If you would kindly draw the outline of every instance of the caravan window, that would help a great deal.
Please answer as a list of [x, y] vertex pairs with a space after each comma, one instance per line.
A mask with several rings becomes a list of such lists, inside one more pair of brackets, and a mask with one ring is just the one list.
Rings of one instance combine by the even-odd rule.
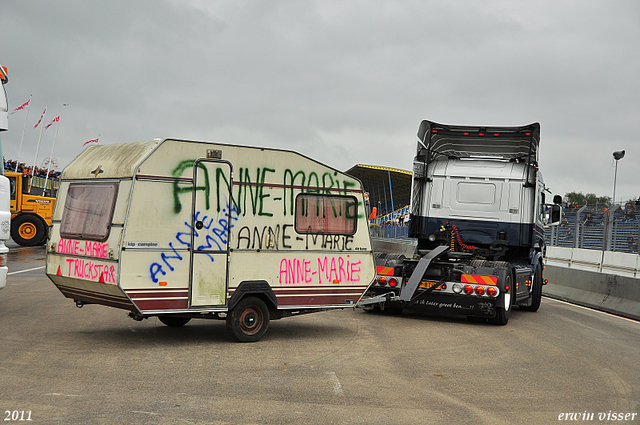
[[94, 240], [103, 242], [108, 238], [118, 189], [118, 182], [109, 182], [107, 183], [71, 183], [68, 190], [62, 215], [61, 229], [60, 233], [63, 238], [74, 239]]
[[356, 232], [357, 212], [357, 199], [352, 196], [324, 195], [315, 194], [299, 194], [296, 199], [295, 228], [298, 233], [305, 234], [319, 234], [352, 235]]

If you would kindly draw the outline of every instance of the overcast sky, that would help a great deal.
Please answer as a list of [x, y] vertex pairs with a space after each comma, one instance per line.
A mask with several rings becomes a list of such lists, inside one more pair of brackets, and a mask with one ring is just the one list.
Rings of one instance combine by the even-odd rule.
[[[33, 127], [47, 104], [46, 122], [63, 113], [53, 156], [63, 169], [83, 148], [83, 142], [99, 137], [102, 145], [171, 137], [293, 149], [344, 171], [357, 163], [411, 169], [419, 121], [426, 119], [446, 124], [507, 125], [541, 124], [541, 166], [547, 186], [555, 193], [580, 192], [612, 197], [614, 173], [612, 151], [626, 149], [626, 157], [618, 163], [617, 200], [640, 197], [640, 2], [636, 0], [439, 1], [185, 0], [150, 0], [70, 1], [0, 0], [1, 64], [9, 69], [8, 95], [10, 111], [33, 96], [20, 159], [33, 165], [39, 131]], [[1, 134], [5, 158], [17, 158], [26, 113], [11, 114], [9, 131]], [[37, 163], [50, 156], [55, 130], [53, 125], [43, 136]]]

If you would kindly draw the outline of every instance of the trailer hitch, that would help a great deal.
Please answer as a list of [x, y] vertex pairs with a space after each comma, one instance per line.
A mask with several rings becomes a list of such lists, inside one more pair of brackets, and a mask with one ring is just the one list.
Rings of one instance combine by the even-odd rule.
[[396, 301], [400, 299], [392, 292], [387, 293], [371, 297], [361, 299], [356, 305], [356, 308], [362, 308], [366, 306], [376, 304], [383, 303], [387, 301]]

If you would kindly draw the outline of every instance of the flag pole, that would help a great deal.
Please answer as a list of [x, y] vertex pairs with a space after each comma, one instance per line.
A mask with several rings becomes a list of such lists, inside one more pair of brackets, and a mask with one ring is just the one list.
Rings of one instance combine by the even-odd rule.
[[23, 144], [24, 136], [27, 123], [27, 121], [30, 109], [30, 103], [32, 96], [32, 94], [30, 94], [29, 102], [28, 103], [27, 110], [24, 123], [19, 150], [17, 159], [16, 160], [16, 166], [14, 172], [17, 172], [19, 164], [22, 146]]
[[[55, 133], [48, 165], [47, 168], [47, 172], [42, 196], [45, 196], [46, 187], [49, 179], [49, 175], [52, 159], [53, 161], [53, 154], [56, 141], [59, 128], [60, 122], [62, 115], [62, 111], [58, 117], [58, 119], [56, 127], [56, 131]], [[51, 195], [53, 195], [53, 181], [52, 179], [51, 188]], [[68, 104], [63, 104], [63, 107], [68, 106]]]
[[37, 158], [39, 151], [44, 125], [43, 121], [44, 121], [46, 114], [47, 107], [45, 104], [45, 109], [38, 125], [42, 124], [40, 133], [37, 146], [36, 152], [34, 160], [34, 165], [32, 169], [32, 174], [31, 172], [32, 178], [35, 174], [35, 169], [37, 161]]

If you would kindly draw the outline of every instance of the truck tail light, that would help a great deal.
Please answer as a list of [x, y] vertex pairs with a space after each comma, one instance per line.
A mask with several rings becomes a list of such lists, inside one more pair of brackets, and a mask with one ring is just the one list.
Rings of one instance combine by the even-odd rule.
[[394, 287], [398, 286], [398, 281], [395, 277], [391, 277], [388, 282], [390, 287]]
[[495, 297], [497, 293], [497, 289], [494, 287], [488, 287], [486, 290], [487, 295], [493, 297]]
[[7, 266], [7, 255], [6, 253], [4, 254], [0, 254], [0, 267], [4, 267]]
[[475, 289], [475, 293], [478, 295], [483, 295], [485, 292], [485, 288], [482, 286], [477, 286]]
[[464, 286], [464, 293], [468, 295], [473, 293], [474, 289], [474, 287], [472, 285], [468, 284]]
[[385, 286], [387, 284], [387, 280], [386, 277], [382, 276], [381, 275], [378, 279], [378, 285], [383, 286]]

